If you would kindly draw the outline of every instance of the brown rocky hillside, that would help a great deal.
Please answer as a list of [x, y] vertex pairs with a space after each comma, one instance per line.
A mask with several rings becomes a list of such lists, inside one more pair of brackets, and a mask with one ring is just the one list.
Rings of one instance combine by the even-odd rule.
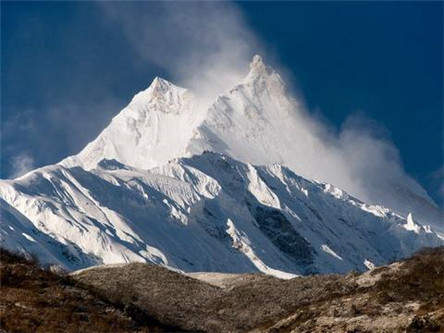
[[194, 273], [183, 275], [158, 266], [137, 263], [96, 267], [77, 272], [69, 276], [57, 274], [40, 269], [35, 263], [4, 251], [1, 255], [1, 328], [5, 332], [147, 332], [170, 331], [249, 332], [444, 332], [444, 247], [424, 250], [405, 261], [374, 269], [363, 274], [333, 275], [319, 275], [283, 280], [259, 274], [240, 274]]

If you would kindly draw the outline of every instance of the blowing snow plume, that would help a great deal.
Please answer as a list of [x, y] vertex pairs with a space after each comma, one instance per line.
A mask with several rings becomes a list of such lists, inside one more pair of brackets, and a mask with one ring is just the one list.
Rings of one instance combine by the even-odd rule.
[[10, 178], [14, 178], [19, 177], [34, 169], [34, 159], [30, 155], [26, 153], [22, 153], [13, 157], [11, 162], [12, 166], [12, 173], [10, 174]]
[[[196, 126], [201, 137], [192, 141], [208, 142], [187, 151], [198, 153], [202, 146], [231, 155], [243, 161], [258, 164], [278, 163], [285, 164], [301, 175], [337, 185], [366, 202], [380, 204], [393, 208], [404, 215], [413, 212], [414, 217], [442, 227], [442, 213], [420, 185], [404, 171], [398, 150], [390, 140], [375, 134], [376, 122], [358, 115], [350, 116], [339, 131], [332, 130], [316, 118], [305, 108], [301, 98], [293, 98], [296, 94], [288, 92], [280, 76], [265, 65], [260, 57], [256, 57], [249, 73], [245, 79], [247, 64], [255, 53], [263, 53], [260, 40], [249, 28], [235, 4], [226, 2], [202, 3], [151, 2], [147, 3], [100, 3], [108, 19], [117, 24], [135, 49], [146, 62], [164, 68], [174, 81], [191, 90], [203, 115]], [[189, 134], [194, 133], [194, 129], [189, 128]], [[231, 126], [231, 132], [225, 129]]]
[[139, 54], [149, 63], [165, 69], [177, 83], [198, 92], [200, 98], [211, 99], [221, 92], [225, 91], [241, 80], [250, 59], [259, 48], [259, 43], [258, 39], [245, 23], [241, 13], [234, 4], [226, 2], [162, 2], [136, 3], [101, 3], [100, 5], [106, 16], [118, 25]]

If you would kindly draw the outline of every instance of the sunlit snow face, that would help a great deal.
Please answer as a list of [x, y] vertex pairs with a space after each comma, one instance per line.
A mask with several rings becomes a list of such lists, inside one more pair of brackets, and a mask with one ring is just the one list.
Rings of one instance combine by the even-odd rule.
[[[388, 143], [357, 130], [352, 126], [346, 126], [339, 135], [330, 132], [320, 123], [314, 120], [297, 99], [293, 98], [279, 74], [264, 64], [261, 57], [254, 56], [248, 74], [228, 92], [217, 97], [212, 104], [204, 104], [194, 92], [178, 87], [164, 79], [156, 78], [148, 89], [137, 94], [130, 103], [95, 140], [79, 154], [62, 161], [65, 166], [81, 165], [89, 170], [104, 158], [114, 159], [131, 166], [144, 169], [160, 166], [177, 157], [199, 154], [206, 150], [219, 152], [245, 162], [258, 165], [283, 164], [302, 176], [334, 184], [365, 201], [385, 205], [406, 214], [410, 212], [422, 214], [424, 205], [429, 199], [423, 189], [413, 180], [403, 173], [400, 167], [396, 149]], [[433, 215], [439, 214], [429, 201], [427, 210]]]

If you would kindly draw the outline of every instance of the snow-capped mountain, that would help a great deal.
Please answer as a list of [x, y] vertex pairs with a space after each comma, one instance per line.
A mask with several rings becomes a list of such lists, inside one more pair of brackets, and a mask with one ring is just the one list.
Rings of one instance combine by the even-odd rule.
[[[101, 264], [141, 261], [151, 262], [185, 271], [249, 272], [258, 271], [283, 277], [316, 272], [345, 272], [353, 269], [362, 270], [403, 257], [424, 246], [444, 245], [444, 239], [425, 223], [439, 221], [440, 215], [423, 189], [411, 179], [390, 185], [383, 174], [367, 193], [360, 188], [351, 188], [353, 194], [361, 194], [360, 198], [373, 195], [393, 210], [376, 205], [366, 204], [327, 182], [331, 178], [337, 180], [338, 185], [351, 183], [348, 178], [355, 176], [345, 173], [331, 174], [322, 157], [335, 158], [335, 148], [312, 142], [317, 138], [309, 133], [316, 130], [315, 126], [299, 126], [304, 115], [298, 102], [287, 93], [282, 78], [255, 55], [246, 78], [227, 93], [219, 96], [209, 107], [203, 107], [196, 95], [157, 77], [148, 89], [137, 94], [100, 134], [77, 155], [69, 157], [58, 164], [35, 170], [17, 179], [0, 181], [1, 227], [1, 243], [8, 248], [33, 253], [45, 264], [57, 264], [70, 270]], [[317, 147], [317, 151], [301, 150], [303, 146]], [[295, 140], [302, 140], [304, 144], [294, 145]], [[305, 178], [318, 179], [324, 182], [311, 181]], [[363, 179], [363, 188], [369, 188]]]
[[176, 159], [163, 166], [146, 171], [125, 165], [113, 160], [103, 160], [93, 169], [87, 171], [79, 167], [68, 168], [58, 165], [41, 168], [17, 180], [2, 182], [0, 187], [3, 210], [2, 243], [11, 248], [34, 251], [42, 262], [59, 264], [68, 269], [84, 268], [91, 265], [138, 261], [152, 262], [185, 271], [249, 272], [258, 271], [285, 277], [294, 274], [344, 272], [354, 269], [361, 270], [408, 255], [422, 246], [436, 246], [444, 243], [431, 229], [415, 223], [411, 217], [406, 219], [382, 207], [367, 205], [353, 198], [334, 186], [303, 179], [288, 169], [278, 165], [259, 167], [239, 162], [223, 155], [208, 152], [191, 158]]
[[[68, 158], [61, 162], [63, 166], [80, 166], [89, 169], [93, 168], [103, 159], [114, 159], [124, 164], [143, 169], [160, 166], [177, 157], [189, 157], [207, 150], [218, 152], [244, 162], [259, 165], [281, 164], [287, 166], [300, 176], [337, 185], [363, 201], [388, 207], [405, 216], [411, 213], [421, 222], [434, 225], [444, 234], [444, 216], [421, 186], [408, 176], [400, 177], [395, 165], [386, 166], [383, 173], [379, 170], [355, 170], [349, 168], [353, 156], [344, 156], [343, 149], [314, 133], [321, 130], [305, 113], [301, 104], [289, 94], [279, 74], [265, 64], [260, 56], [255, 56], [250, 65], [250, 70], [246, 77], [228, 92], [220, 95], [209, 107], [202, 106], [192, 93], [157, 77], [148, 89], [137, 94], [126, 108], [121, 111], [94, 141], [87, 145], [79, 154]], [[361, 168], [368, 168], [365, 159], [376, 158], [370, 154], [373, 147], [368, 147], [368, 152], [359, 156]], [[370, 178], [361, 175], [373, 174]], [[349, 145], [354, 146], [354, 139]]]
[[127, 107], [120, 112], [111, 122], [109, 126], [92, 142], [87, 145], [78, 155], [69, 157], [60, 163], [66, 166], [81, 166], [87, 169], [94, 168], [102, 159], [114, 159], [131, 166], [142, 168], [148, 168], [164, 164], [174, 157], [183, 156], [186, 152], [186, 148], [194, 130], [202, 120], [202, 115], [194, 109], [194, 99], [191, 93], [185, 89], [176, 86], [162, 78], [155, 78], [149, 88], [135, 95]]

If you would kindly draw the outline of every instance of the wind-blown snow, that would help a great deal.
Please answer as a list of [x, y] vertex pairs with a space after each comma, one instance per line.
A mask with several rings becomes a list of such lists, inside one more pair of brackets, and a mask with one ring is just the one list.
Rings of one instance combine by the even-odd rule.
[[[227, 92], [222, 92], [210, 106], [206, 106], [190, 92], [157, 77], [148, 89], [136, 95], [129, 105], [119, 113], [99, 136], [77, 155], [68, 158], [61, 162], [65, 166], [80, 166], [92, 170], [102, 159], [114, 159], [128, 166], [144, 169], [160, 166], [177, 157], [189, 157], [207, 150], [221, 153], [247, 163], [259, 165], [281, 164], [289, 167], [298, 174], [309, 179], [315, 179], [338, 186], [364, 201], [385, 206], [403, 215], [411, 213], [422, 223], [435, 225], [444, 235], [444, 220], [440, 211], [422, 188], [412, 179], [407, 176], [401, 179], [397, 175], [396, 164], [384, 166], [384, 171], [371, 170], [363, 171], [370, 164], [365, 160], [379, 157], [378, 142], [370, 142], [347, 131], [341, 140], [325, 139], [318, 124], [308, 118], [301, 104], [288, 93], [281, 76], [265, 64], [260, 56], [255, 56], [251, 64], [249, 73], [242, 81]], [[364, 176], [371, 173], [371, 177]]]
[[404, 226], [404, 227], [406, 230], [415, 231], [413, 232], [418, 233], [420, 229], [420, 226], [415, 223], [414, 221], [411, 213], [409, 213], [407, 217], [407, 222]]
[[[119, 113], [94, 141], [87, 145], [79, 154], [69, 157], [58, 164], [34, 170], [17, 179], [0, 181], [1, 245], [13, 250], [36, 255], [42, 263], [58, 265], [71, 270], [103, 264], [115, 264], [135, 261], [153, 263], [181, 271], [194, 272], [208, 271], [234, 273], [258, 271], [284, 278], [313, 273], [342, 273], [353, 269], [360, 271], [405, 257], [422, 247], [444, 245], [444, 238], [425, 222], [441, 222], [425, 192], [415, 184], [407, 183], [391, 188], [384, 174], [372, 188], [379, 189], [382, 198], [390, 198], [388, 207], [364, 203], [342, 189], [328, 182], [328, 178], [335, 178], [339, 183], [350, 184], [354, 174], [339, 171], [327, 172], [330, 166], [327, 161], [346, 167], [346, 162], [334, 148], [325, 146], [318, 137], [309, 134], [317, 129], [302, 119], [298, 103], [287, 94], [281, 77], [256, 56], [245, 79], [206, 107], [189, 91], [157, 77], [150, 87], [136, 95], [126, 108]], [[315, 177], [324, 182], [308, 180]], [[300, 121], [309, 126], [298, 126]]]

